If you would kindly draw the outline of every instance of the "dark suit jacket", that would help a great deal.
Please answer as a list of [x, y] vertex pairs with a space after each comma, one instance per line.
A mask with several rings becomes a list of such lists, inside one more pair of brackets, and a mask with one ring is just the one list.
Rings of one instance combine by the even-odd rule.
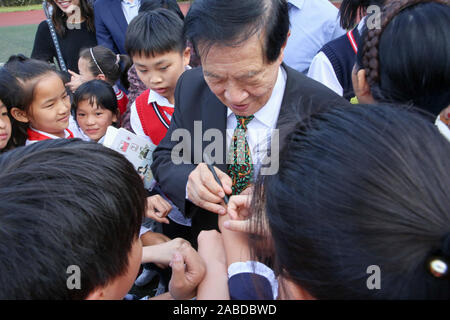
[[[185, 199], [186, 193], [186, 186], [189, 175], [199, 162], [194, 162], [194, 155], [196, 150], [202, 152], [211, 142], [202, 140], [203, 134], [209, 129], [219, 129], [223, 134], [223, 141], [224, 159], [226, 155], [226, 137], [227, 107], [212, 93], [204, 80], [201, 67], [183, 73], [178, 81], [175, 93], [175, 110], [170, 127], [165, 137], [160, 143], [153, 154], [153, 163], [151, 169], [156, 179], [160, 184], [162, 189], [180, 210], [187, 216], [191, 216], [194, 242], [200, 230], [217, 229], [218, 218], [216, 214], [209, 212], [194, 205], [189, 201]], [[320, 83], [307, 77], [301, 73], [283, 64], [282, 67], [286, 70], [287, 76], [286, 85], [279, 117], [277, 121], [277, 128], [286, 118], [304, 117], [312, 112], [339, 105], [349, 105], [347, 101]], [[190, 156], [190, 164], [183, 164], [177, 165], [172, 162], [171, 156], [172, 150], [181, 140], [171, 141], [172, 133], [179, 128], [185, 129], [192, 134], [189, 141], [193, 151]], [[202, 121], [201, 135], [194, 136], [194, 121]], [[225, 159], [219, 164], [214, 164], [223, 172], [227, 171]], [[284, 135], [280, 132], [280, 139]]]
[[100, 45], [110, 49], [117, 54], [126, 54], [125, 45], [125, 36], [128, 25], [122, 9], [120, 0], [97, 0], [94, 5], [95, 21], [96, 34], [98, 45]]

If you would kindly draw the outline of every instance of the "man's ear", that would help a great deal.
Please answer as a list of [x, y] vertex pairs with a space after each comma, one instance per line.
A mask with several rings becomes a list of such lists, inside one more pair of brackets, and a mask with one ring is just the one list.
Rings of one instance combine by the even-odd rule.
[[291, 34], [291, 30], [289, 30], [288, 33], [286, 40], [283, 44], [280, 50], [280, 53], [278, 59], [277, 59], [281, 66], [282, 61], [283, 63], [284, 57], [284, 49], [286, 48], [287, 42]]
[[191, 49], [190, 47], [186, 47], [184, 51], [183, 52], [183, 63], [185, 67], [188, 65], [189, 65], [191, 54]]
[[14, 119], [20, 122], [27, 123], [28, 123], [30, 119], [29, 118], [26, 112], [16, 107], [13, 107], [11, 110], [11, 114]]
[[361, 69], [352, 71], [357, 73], [353, 77], [353, 87], [355, 95], [359, 98], [358, 99], [359, 103], [366, 104], [371, 104], [375, 103], [375, 101], [372, 95], [369, 83], [368, 82], [366, 77], [366, 73], [365, 69]]

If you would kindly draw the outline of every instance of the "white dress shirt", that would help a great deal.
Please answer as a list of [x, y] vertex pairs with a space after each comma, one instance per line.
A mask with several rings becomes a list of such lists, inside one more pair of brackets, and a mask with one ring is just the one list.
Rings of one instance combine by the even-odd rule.
[[328, 0], [288, 0], [289, 10], [289, 15], [291, 26], [291, 33], [284, 51], [284, 61], [286, 64], [300, 72], [306, 73], [307, 72], [312, 60], [317, 53], [326, 43], [343, 35], [347, 32], [340, 27], [338, 13], [338, 9]]
[[132, 19], [138, 15], [138, 13], [140, 6], [140, 0], [135, 0], [132, 2], [128, 0], [122, 0], [121, 3], [123, 13], [128, 24], [130, 23]]

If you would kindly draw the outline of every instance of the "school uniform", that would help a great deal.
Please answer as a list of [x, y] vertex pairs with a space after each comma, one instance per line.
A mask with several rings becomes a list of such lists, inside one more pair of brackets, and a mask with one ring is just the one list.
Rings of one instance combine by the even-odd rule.
[[[25, 144], [26, 146], [34, 143], [37, 142], [50, 139], [60, 139], [60, 137], [35, 129], [30, 126], [27, 130], [27, 135], [28, 137]], [[67, 139], [74, 138], [73, 134], [69, 129], [65, 129], [65, 138]]]
[[357, 27], [344, 35], [324, 45], [320, 50], [313, 60], [307, 75], [311, 78], [320, 82], [341, 96], [349, 100], [355, 96], [351, 76], [358, 49], [358, 44], [363, 30], [365, 18], [365, 16]]

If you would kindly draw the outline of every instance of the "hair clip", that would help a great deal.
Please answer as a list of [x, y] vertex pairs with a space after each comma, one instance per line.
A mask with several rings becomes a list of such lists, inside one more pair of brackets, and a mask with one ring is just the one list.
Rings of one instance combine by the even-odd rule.
[[448, 265], [444, 260], [440, 258], [434, 257], [429, 261], [429, 265], [428, 265], [430, 273], [436, 278], [440, 278], [444, 277], [448, 275]]

